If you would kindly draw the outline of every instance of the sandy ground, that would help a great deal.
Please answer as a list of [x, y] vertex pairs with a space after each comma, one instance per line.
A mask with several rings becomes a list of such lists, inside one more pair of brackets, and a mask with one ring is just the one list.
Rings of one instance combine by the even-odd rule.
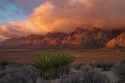
[[27, 64], [34, 62], [33, 61], [34, 56], [36, 56], [40, 53], [45, 51], [52, 52], [66, 52], [70, 53], [74, 58], [75, 56], [75, 62], [81, 63], [82, 62], [91, 62], [100, 61], [98, 62], [103, 61], [110, 61], [108, 62], [112, 61], [110, 62], [114, 61], [125, 60], [125, 49], [90, 49], [92, 50], [88, 49], [81, 49], [77, 50], [79, 49], [68, 50], [70, 49], [66, 50], [67, 49], [63, 50], [51, 49], [47, 50], [43, 49], [45, 50], [39, 49], [0, 49], [0, 60], [10, 60], [15, 61], [19, 63], [26, 63], [24, 64], [28, 63]]

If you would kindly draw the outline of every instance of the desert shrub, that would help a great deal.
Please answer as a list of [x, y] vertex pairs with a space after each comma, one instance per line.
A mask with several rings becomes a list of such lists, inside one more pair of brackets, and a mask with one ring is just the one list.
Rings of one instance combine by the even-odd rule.
[[44, 52], [46, 53], [41, 53], [40, 55], [35, 58], [34, 63], [33, 65], [38, 69], [39, 69], [43, 78], [48, 79], [54, 78], [60, 76], [57, 74], [61, 72], [64, 73], [64, 71], [67, 65], [71, 63], [73, 61], [72, 57], [68, 54], [64, 53], [54, 53]]
[[[39, 77], [40, 79], [39, 73], [36, 73], [38, 72], [34, 69], [35, 68], [30, 65], [22, 65], [21, 63], [19, 67], [18, 64], [16, 65], [10, 65], [1, 70], [0, 71], [0, 83], [38, 83], [36, 82]], [[42, 83], [44, 82], [39, 82]]]
[[120, 63], [121, 64], [125, 64], [125, 60], [121, 60]]
[[120, 83], [124, 83], [125, 81], [125, 63], [121, 62], [123, 63], [117, 64], [112, 68], [112, 71], [119, 77], [120, 81]]
[[6, 60], [0, 60], [0, 66], [5, 66], [11, 64], [16, 64], [16, 61]]
[[76, 70], [80, 70], [82, 66], [86, 65], [82, 63], [74, 63], [70, 65], [70, 69], [73, 70], [71, 69]]
[[114, 63], [110, 62], [99, 62], [95, 63], [91, 66], [95, 66], [94, 67], [102, 69], [104, 71], [110, 71], [110, 70], [114, 65]]
[[104, 74], [100, 72], [96, 71], [87, 71], [85, 72], [80, 72], [73, 74], [70, 75], [66, 77], [61, 80], [61, 83], [110, 83], [110, 81], [108, 77]]

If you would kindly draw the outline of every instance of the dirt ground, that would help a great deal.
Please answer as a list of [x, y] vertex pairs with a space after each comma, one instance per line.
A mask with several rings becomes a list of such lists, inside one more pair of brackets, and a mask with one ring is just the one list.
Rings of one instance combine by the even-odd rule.
[[75, 62], [79, 63], [83, 62], [87, 63], [85, 62], [89, 63], [87, 62], [107, 61], [109, 62], [112, 61], [110, 62], [114, 61], [125, 60], [125, 49], [71, 49], [73, 50], [69, 49], [71, 50], [67, 49], [69, 50], [64, 49], [66, 50], [62, 49], [64, 50], [60, 49], [61, 50], [53, 49], [48, 49], [50, 50], [46, 49], [47, 50], [43, 49], [45, 50], [39, 49], [0, 49], [0, 60], [8, 60], [15, 61], [19, 63], [23, 63], [28, 64], [32, 63], [33, 61], [34, 56], [37, 56], [39, 53], [47, 51], [50, 52], [66, 52], [70, 53], [74, 58], [75, 56]]

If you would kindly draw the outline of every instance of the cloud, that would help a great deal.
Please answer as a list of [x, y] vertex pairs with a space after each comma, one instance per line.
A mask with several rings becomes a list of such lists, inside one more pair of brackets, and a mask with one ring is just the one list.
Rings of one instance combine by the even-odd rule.
[[61, 0], [63, 1], [55, 0], [49, 0], [47, 1], [35, 9], [33, 13], [29, 18], [29, 19], [26, 21], [32, 25], [29, 26], [36, 27], [37, 27], [36, 30], [46, 32], [56, 30], [64, 30], [64, 26], [66, 28], [82, 26], [84, 23], [88, 23], [89, 19], [87, 18], [92, 18], [92, 6], [93, 8], [92, 4], [85, 0], [86, 1], [80, 0]]
[[27, 36], [27, 35], [35, 33], [29, 28], [27, 28], [23, 22], [10, 22], [5, 25], [1, 25], [0, 28], [0, 41], [2, 37], [2, 39], [5, 38], [9, 38], [14, 37], [14, 38], [23, 36]]
[[[92, 27], [99, 27], [105, 29], [105, 28], [110, 29], [122, 27], [124, 28], [125, 24], [125, 10], [124, 12], [125, 6], [125, 1], [123, 0], [46, 0], [40, 4], [38, 7], [34, 8], [33, 12], [30, 15], [25, 21], [18, 23], [15, 24], [19, 24], [23, 23], [23, 26], [19, 26], [15, 28], [14, 29], [12, 25], [10, 28], [6, 28], [7, 34], [9, 31], [9, 35], [11, 32], [11, 35], [15, 35], [15, 33], [19, 35], [21, 34], [21, 35], [25, 33], [31, 34], [34, 33], [39, 33], [41, 34], [53, 31], [70, 31], [77, 27], [81, 27], [88, 26], [91, 28]], [[12, 31], [15, 29], [17, 31]]]
[[125, 10], [124, 12], [125, 6], [124, 7], [125, 1], [121, 0], [47, 0], [46, 2], [42, 4], [34, 10], [34, 11], [27, 21], [29, 24], [30, 22], [30, 27], [36, 27], [36, 31], [40, 32], [41, 31], [46, 32], [56, 30], [60, 30], [60, 31], [64, 30], [65, 31], [70, 28], [72, 29], [74, 27], [81, 27], [84, 25], [94, 26], [101, 27], [121, 27], [125, 25]]

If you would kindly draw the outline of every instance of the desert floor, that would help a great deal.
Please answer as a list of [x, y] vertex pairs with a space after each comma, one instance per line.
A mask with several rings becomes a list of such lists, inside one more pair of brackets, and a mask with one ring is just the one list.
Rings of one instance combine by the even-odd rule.
[[114, 61], [125, 60], [125, 49], [71, 49], [73, 50], [69, 49], [64, 49], [66, 50], [58, 49], [59, 50], [55, 49], [45, 49], [47, 50], [43, 49], [45, 50], [39, 49], [0, 49], [0, 60], [10, 60], [15, 61], [19, 63], [23, 63], [28, 64], [32, 63], [35, 56], [39, 55], [41, 53], [46, 51], [49, 52], [65, 52], [69, 53], [75, 58], [75, 62], [78, 63], [95, 62], [99, 61], [98, 62], [102, 61], [100, 62], [105, 61], [112, 62]]

